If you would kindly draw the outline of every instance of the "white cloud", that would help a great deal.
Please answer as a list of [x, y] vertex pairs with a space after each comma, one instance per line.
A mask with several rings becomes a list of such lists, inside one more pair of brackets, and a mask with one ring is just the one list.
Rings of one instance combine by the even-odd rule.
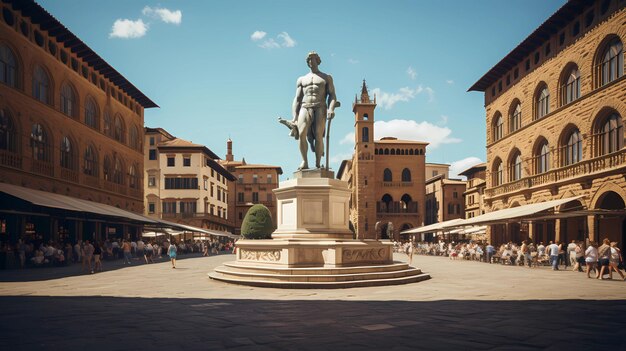
[[350, 58], [346, 61], [351, 64], [356, 64], [360, 63], [360, 61], [355, 59]]
[[406, 72], [409, 77], [413, 80], [415, 80], [417, 76], [417, 72], [410, 66], [409, 66]]
[[[444, 144], [460, 143], [463, 140], [451, 136], [452, 130], [446, 127], [438, 126], [426, 121], [418, 122], [413, 120], [395, 119], [388, 121], [376, 121], [374, 124], [374, 138], [378, 140], [383, 137], [395, 137], [399, 139], [429, 142], [428, 149], [435, 149]], [[340, 144], [345, 144], [354, 145], [355, 136], [354, 132], [350, 132], [340, 140]]]
[[455, 83], [454, 82], [453, 80], [446, 80], [446, 83], [451, 85]]
[[[280, 32], [275, 38], [271, 38], [267, 39], [257, 46], [266, 49], [275, 49], [283, 47], [290, 48], [296, 46], [297, 42], [286, 32]], [[254, 41], [260, 40], [266, 37], [267, 32], [257, 31], [251, 35], [251, 39]]]
[[251, 40], [256, 41], [263, 39], [266, 35], [267, 33], [263, 31], [256, 31], [250, 36]]
[[373, 89], [372, 92], [376, 95], [377, 103], [385, 109], [388, 110], [392, 108], [395, 104], [401, 101], [406, 102], [413, 99], [418, 95], [424, 92], [427, 93], [429, 98], [428, 101], [431, 102], [434, 100], [434, 91], [429, 87], [424, 87], [420, 85], [415, 88], [404, 87], [399, 89], [396, 93], [391, 93], [385, 92], [378, 88]]
[[148, 25], [141, 20], [143, 19], [139, 19], [135, 21], [127, 19], [117, 19], [114, 23], [112, 27], [111, 33], [109, 35], [110, 38], [125, 38], [123, 39], [139, 38], [145, 35], [148, 29]]
[[452, 162], [450, 166], [449, 173], [449, 177], [453, 178], [458, 177], [459, 173], [466, 170], [471, 167], [475, 165], [484, 162], [480, 158], [471, 156], [473, 157], [468, 157], [463, 159]]
[[164, 8], [152, 8], [146, 5], [142, 11], [143, 15], [150, 17], [156, 18], [166, 23], [170, 23], [178, 25], [182, 22], [182, 13], [179, 9], [174, 11]]
[[350, 144], [354, 145], [355, 139], [355, 133], [353, 132], [351, 132], [347, 134], [339, 142], [341, 145], [346, 144]]
[[290, 35], [286, 32], [282, 32], [276, 36], [278, 37], [276, 38], [282, 39], [282, 41], [281, 46], [286, 47], [293, 47], [297, 44], [295, 40], [289, 36]]

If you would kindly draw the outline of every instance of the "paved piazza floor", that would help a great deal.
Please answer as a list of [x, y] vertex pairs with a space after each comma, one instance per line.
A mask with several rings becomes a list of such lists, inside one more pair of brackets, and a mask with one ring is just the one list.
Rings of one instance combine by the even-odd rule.
[[[80, 266], [0, 272], [0, 350], [42, 349], [47, 350], [101, 349], [106, 350], [207, 349], [263, 350], [408, 349], [497, 350], [626, 350], [626, 281], [586, 279], [585, 274], [539, 268], [514, 267], [463, 261], [452, 261], [443, 257], [416, 256], [413, 263], [432, 276], [431, 280], [407, 285], [329, 290], [286, 290], [237, 286], [210, 280], [206, 274], [221, 263], [235, 259], [231, 254], [214, 257], [192, 257], [179, 260], [177, 270], [171, 269], [168, 262], [123, 266], [121, 260], [105, 264], [105, 272], [94, 274], [80, 274]], [[396, 254], [396, 260], [406, 260], [406, 255]]]

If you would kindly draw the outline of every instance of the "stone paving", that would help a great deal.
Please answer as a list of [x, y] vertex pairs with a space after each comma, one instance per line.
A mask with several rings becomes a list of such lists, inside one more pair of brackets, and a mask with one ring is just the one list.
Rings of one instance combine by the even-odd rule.
[[[432, 280], [407, 285], [329, 290], [285, 290], [237, 286], [209, 280], [206, 274], [221, 263], [235, 259], [231, 254], [213, 257], [192, 257], [179, 260], [176, 269], [171, 269], [168, 262], [123, 266], [120, 261], [105, 264], [106, 272], [81, 275], [79, 266], [0, 272], [0, 350], [42, 349], [51, 350], [99, 349], [108, 350], [139, 349], [234, 349], [238, 350], [291, 349], [313, 350], [356, 349], [433, 349], [530, 350], [599, 349], [626, 350], [626, 281], [586, 279], [585, 274], [541, 268], [512, 267], [426, 256], [414, 256], [414, 265], [432, 275]], [[406, 255], [396, 254], [396, 260], [406, 260]]]

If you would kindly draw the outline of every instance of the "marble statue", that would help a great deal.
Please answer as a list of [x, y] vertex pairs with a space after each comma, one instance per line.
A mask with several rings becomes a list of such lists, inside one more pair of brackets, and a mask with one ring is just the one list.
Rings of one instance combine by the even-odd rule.
[[[317, 52], [310, 52], [307, 56], [306, 60], [311, 72], [298, 78], [296, 93], [292, 106], [292, 120], [290, 121], [279, 118], [279, 122], [287, 126], [291, 131], [291, 136], [298, 140], [302, 161], [297, 170], [309, 169], [308, 158], [308, 143], [315, 154], [315, 168], [322, 168], [320, 163], [324, 153], [324, 136], [326, 136], [326, 149], [328, 149], [328, 135], [330, 127], [330, 122], [335, 116], [334, 110], [341, 105], [337, 100], [332, 77], [320, 71], [318, 67], [322, 62]], [[328, 168], [328, 150], [326, 150], [326, 168]], [[328, 120], [328, 128], [325, 127]]]

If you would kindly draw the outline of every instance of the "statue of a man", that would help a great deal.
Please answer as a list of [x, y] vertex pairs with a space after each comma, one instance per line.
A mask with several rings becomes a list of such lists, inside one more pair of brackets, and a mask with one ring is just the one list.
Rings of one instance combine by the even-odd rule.
[[291, 129], [291, 133], [299, 142], [299, 148], [303, 161], [297, 170], [308, 169], [307, 140], [315, 154], [315, 168], [321, 168], [320, 162], [324, 154], [324, 139], [327, 119], [331, 120], [334, 116], [334, 109], [339, 106], [336, 96], [332, 77], [320, 71], [318, 67], [322, 62], [317, 52], [310, 52], [306, 59], [310, 72], [304, 76], [298, 78], [296, 93], [292, 106], [293, 121], [287, 121], [280, 119], [280, 121]]

